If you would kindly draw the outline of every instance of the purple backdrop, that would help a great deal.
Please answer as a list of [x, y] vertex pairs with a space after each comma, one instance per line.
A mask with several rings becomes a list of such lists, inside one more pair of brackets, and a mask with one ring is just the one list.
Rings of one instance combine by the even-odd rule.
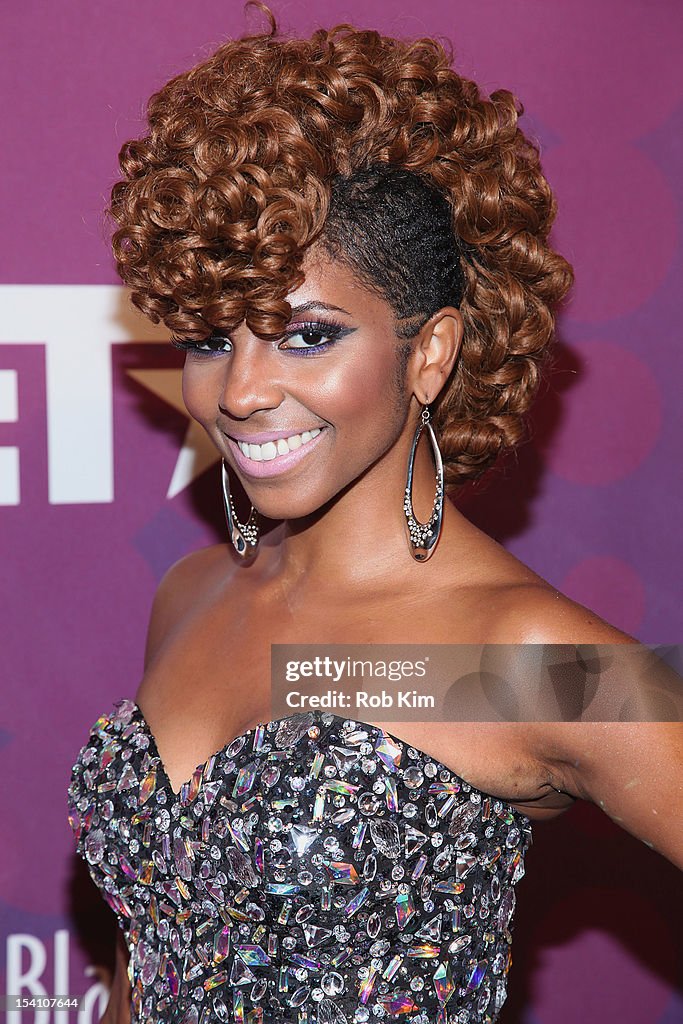
[[[197, 4], [26, 0], [2, 10], [4, 244], [0, 249], [0, 502], [3, 597], [0, 644], [4, 696], [0, 733], [2, 856], [0, 883], [3, 967], [14, 990], [23, 978], [22, 994], [89, 993], [78, 1020], [88, 1024], [106, 1004], [103, 982], [113, 949], [113, 920], [75, 855], [65, 807], [70, 768], [92, 722], [119, 697], [134, 696], [140, 675], [147, 617], [156, 581], [177, 557], [222, 535], [217, 463], [181, 409], [178, 353], [163, 343], [163, 334], [129, 312], [109, 255], [102, 215], [121, 142], [138, 131], [143, 102], [155, 88], [245, 26], [241, 4], [210, 0]], [[430, 0], [417, 16], [405, 0], [330, 0], [314, 6], [295, 0], [276, 6], [284, 27], [300, 31], [346, 19], [398, 35], [446, 34], [454, 41], [457, 67], [487, 88], [510, 87], [525, 103], [524, 125], [542, 144], [545, 169], [560, 199], [555, 244], [575, 265], [578, 283], [561, 321], [560, 370], [534, 416], [534, 438], [486, 491], [465, 496], [461, 510], [557, 587], [646, 643], [680, 643], [680, 537], [666, 530], [681, 500], [679, 292], [683, 187], [683, 76], [680, 59], [683, 13], [679, 0], [585, 0], [543, 4], [530, 0]], [[595, 1024], [680, 1024], [683, 1020], [683, 898], [680, 872], [589, 805], [580, 805], [552, 824], [536, 825], [515, 923], [515, 961], [502, 1023]], [[67, 1022], [67, 1014], [45, 1013], [39, 1020]]]

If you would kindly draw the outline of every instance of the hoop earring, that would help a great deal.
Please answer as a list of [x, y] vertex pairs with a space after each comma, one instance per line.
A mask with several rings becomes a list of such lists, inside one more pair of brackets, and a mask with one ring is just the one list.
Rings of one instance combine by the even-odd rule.
[[[403, 507], [406, 519], [406, 529], [411, 553], [415, 560], [423, 562], [430, 558], [438, 541], [442, 527], [444, 492], [443, 463], [437, 441], [430, 420], [430, 412], [427, 404], [422, 408], [421, 421], [418, 425], [412, 444], [408, 465], [406, 486]], [[436, 491], [431, 516], [427, 523], [420, 522], [415, 515], [412, 502], [412, 489], [414, 462], [420, 435], [426, 427], [432, 447], [436, 469]]]
[[235, 550], [240, 557], [245, 558], [257, 552], [260, 531], [258, 520], [258, 513], [252, 504], [247, 524], [243, 524], [239, 522], [230, 488], [228, 470], [224, 459], [222, 461], [222, 490], [224, 507], [229, 536]]

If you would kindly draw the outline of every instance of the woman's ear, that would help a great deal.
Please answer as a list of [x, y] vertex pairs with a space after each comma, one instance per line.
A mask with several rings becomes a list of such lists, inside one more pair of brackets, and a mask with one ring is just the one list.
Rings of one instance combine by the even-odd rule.
[[429, 319], [420, 331], [415, 345], [411, 362], [411, 379], [409, 383], [414, 393], [418, 396], [422, 394], [431, 402], [439, 395], [456, 363], [461, 348], [464, 331], [464, 323], [460, 311], [455, 307], [443, 307]]

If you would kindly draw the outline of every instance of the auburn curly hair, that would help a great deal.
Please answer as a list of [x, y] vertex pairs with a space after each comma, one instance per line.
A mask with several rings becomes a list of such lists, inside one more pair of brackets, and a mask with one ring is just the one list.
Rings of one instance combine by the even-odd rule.
[[[245, 323], [259, 338], [281, 336], [292, 312], [285, 296], [301, 284], [303, 252], [317, 239], [355, 266], [366, 282], [385, 294], [398, 318], [411, 317], [398, 336], [410, 337], [448, 298], [461, 309], [465, 330], [458, 362], [434, 406], [434, 423], [442, 452], [447, 486], [454, 487], [481, 476], [503, 450], [517, 446], [526, 436], [525, 417], [538, 388], [554, 332], [554, 308], [573, 283], [572, 267], [547, 244], [556, 209], [555, 199], [541, 169], [538, 147], [517, 126], [523, 108], [510, 91], [500, 89], [485, 98], [475, 83], [455, 73], [445, 46], [429, 37], [407, 42], [345, 24], [315, 31], [309, 39], [281, 37], [272, 13], [265, 7], [271, 31], [228, 41], [206, 60], [170, 81], [148, 101], [148, 135], [125, 143], [118, 157], [123, 177], [112, 189], [110, 211], [116, 225], [112, 246], [121, 279], [132, 289], [132, 302], [155, 323], [162, 319], [175, 339], [202, 340]], [[401, 195], [411, 180], [430, 209], [435, 244], [412, 248], [414, 266], [388, 268], [389, 254], [364, 266], [353, 246], [354, 231], [340, 230], [365, 184], [382, 198], [382, 168], [393, 182], [384, 195]], [[441, 261], [442, 290], [429, 285], [444, 224], [454, 259]], [[402, 308], [397, 296], [409, 294], [416, 275], [423, 281], [417, 308]], [[374, 218], [387, 206], [379, 201]]]

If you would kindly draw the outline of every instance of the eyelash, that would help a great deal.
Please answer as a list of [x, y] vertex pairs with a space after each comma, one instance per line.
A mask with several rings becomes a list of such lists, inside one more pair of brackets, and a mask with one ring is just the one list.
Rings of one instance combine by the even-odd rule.
[[[280, 341], [307, 334], [319, 335], [329, 340], [307, 347], [300, 347], [280, 350], [291, 352], [305, 357], [328, 349], [344, 336], [353, 330], [335, 321], [323, 322], [307, 322], [298, 324], [296, 328], [285, 333]], [[215, 333], [201, 342], [189, 340], [183, 340], [171, 339], [171, 346], [201, 356], [214, 356], [226, 354], [221, 348], [206, 349], [198, 347], [202, 345], [221, 344], [229, 343], [229, 339]]]

